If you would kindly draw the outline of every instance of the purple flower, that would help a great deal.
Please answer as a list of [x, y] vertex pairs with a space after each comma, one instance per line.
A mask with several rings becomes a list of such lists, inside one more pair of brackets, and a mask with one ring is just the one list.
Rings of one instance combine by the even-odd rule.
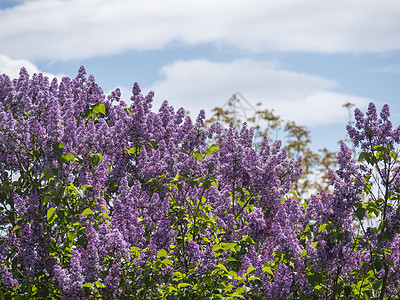
[[122, 292], [119, 288], [120, 278], [120, 267], [121, 263], [120, 263], [119, 259], [114, 259], [114, 260], [110, 269], [109, 268], [109, 273], [106, 277], [104, 282], [105, 282], [106, 287], [104, 291], [103, 292], [106, 297], [113, 298], [117, 295], [118, 295]]
[[252, 237], [254, 241], [258, 242], [259, 241], [266, 237], [269, 229], [269, 221], [266, 221], [262, 212], [260, 208], [255, 208], [253, 212], [249, 213], [247, 217], [250, 231], [250, 237]]
[[110, 255], [118, 258], [127, 255], [129, 252], [129, 245], [126, 241], [124, 237], [118, 229], [116, 228], [109, 230], [106, 224], [102, 223], [100, 226], [99, 235], [99, 252], [102, 257], [107, 257], [105, 256]]
[[168, 253], [171, 242], [171, 236], [170, 238], [171, 225], [170, 220], [167, 216], [163, 216], [159, 222], [157, 229], [154, 233], [154, 234], [151, 241], [155, 246], [157, 250], [163, 249], [167, 251]]
[[82, 284], [84, 283], [84, 277], [82, 274], [83, 270], [81, 264], [81, 254], [76, 248], [72, 250], [72, 254], [69, 271], [65, 270], [58, 264], [54, 265], [53, 269], [53, 273], [56, 280], [58, 284], [62, 291], [61, 295], [61, 299], [73, 299], [80, 300], [86, 299], [83, 288]]
[[347, 130], [349, 135], [352, 139], [356, 148], [359, 144], [364, 151], [368, 149], [372, 151], [375, 146], [389, 146], [392, 151], [394, 148], [394, 142], [399, 143], [400, 141], [400, 126], [393, 130], [391, 122], [388, 119], [390, 115], [388, 104], [383, 106], [379, 118], [378, 117], [375, 104], [371, 102], [368, 107], [368, 110], [365, 117], [363, 113], [358, 109], [355, 110], [355, 116], [356, 122], [355, 127], [348, 125]]
[[3, 284], [3, 288], [6, 290], [11, 289], [11, 287], [14, 287], [18, 285], [19, 284], [18, 280], [13, 277], [12, 273], [8, 270], [6, 266], [2, 265], [0, 265], [0, 282], [4, 283]]

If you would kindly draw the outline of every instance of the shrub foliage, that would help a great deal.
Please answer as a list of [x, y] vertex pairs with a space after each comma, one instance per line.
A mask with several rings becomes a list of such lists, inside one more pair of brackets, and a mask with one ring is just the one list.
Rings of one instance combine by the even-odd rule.
[[293, 188], [301, 174], [301, 158], [290, 158], [279, 141], [270, 142], [266, 137], [256, 151], [253, 145], [253, 130], [244, 125], [238, 129], [233, 125], [224, 130], [217, 122], [206, 128], [204, 110], [193, 120], [181, 109], [176, 111], [165, 101], [156, 113], [151, 110], [153, 93], [144, 96], [136, 82], [132, 89], [131, 106], [123, 102], [119, 88], [106, 97], [92, 75], [87, 77], [82, 66], [75, 79], [64, 77], [60, 83], [35, 73], [31, 78], [25, 69], [21, 69], [20, 78], [12, 80], [4, 74], [0, 78], [0, 299], [329, 299], [394, 299], [400, 292], [400, 210], [399, 206], [400, 170], [396, 145], [400, 142], [400, 128], [392, 128], [388, 106], [384, 105], [379, 116], [372, 102], [365, 115], [359, 109], [355, 111], [356, 126], [346, 128], [356, 147], [361, 148], [358, 160], [353, 159], [353, 152], [343, 143], [338, 154], [338, 169], [329, 174], [332, 193], [322, 191], [307, 199], [299, 199]]

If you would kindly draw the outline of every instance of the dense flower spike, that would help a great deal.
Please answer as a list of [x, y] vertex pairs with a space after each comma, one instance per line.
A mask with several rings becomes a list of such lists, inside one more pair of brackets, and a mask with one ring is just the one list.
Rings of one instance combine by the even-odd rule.
[[82, 66], [76, 78], [50, 81], [40, 73], [31, 75], [22, 67], [19, 79], [12, 80], [5, 75], [0, 76], [0, 274], [0, 295], [5, 298], [118, 299], [172, 298], [179, 299], [211, 299], [244, 297], [248, 299], [316, 299], [390, 297], [399, 293], [399, 252], [400, 210], [399, 206], [400, 174], [396, 146], [400, 141], [400, 127], [393, 129], [388, 106], [384, 105], [379, 117], [372, 102], [365, 116], [357, 109], [355, 127], [348, 126], [349, 135], [362, 150], [357, 163], [347, 145], [342, 145], [338, 156], [339, 168], [330, 174], [332, 193], [321, 192], [308, 199], [299, 199], [291, 189], [301, 174], [301, 158], [291, 159], [278, 140], [271, 144], [266, 138], [257, 149], [253, 146], [254, 132], [245, 124], [239, 129], [232, 125], [226, 129], [216, 122], [206, 129], [204, 109], [194, 118], [186, 116], [183, 108], [176, 111], [165, 100], [158, 110], [152, 111], [153, 92], [143, 95], [138, 84], [134, 83], [129, 106], [122, 100], [119, 88], [107, 96]]
[[390, 115], [389, 108], [387, 104], [383, 106], [379, 118], [377, 113], [375, 104], [371, 102], [369, 105], [365, 118], [363, 113], [357, 108], [355, 111], [355, 119], [356, 121], [355, 128], [348, 124], [347, 129], [350, 136], [353, 140], [356, 147], [360, 145], [363, 150], [371, 149], [375, 146], [390, 146], [391, 150], [393, 149], [395, 143], [400, 143], [400, 126], [395, 129], [393, 129], [391, 121], [389, 119]]

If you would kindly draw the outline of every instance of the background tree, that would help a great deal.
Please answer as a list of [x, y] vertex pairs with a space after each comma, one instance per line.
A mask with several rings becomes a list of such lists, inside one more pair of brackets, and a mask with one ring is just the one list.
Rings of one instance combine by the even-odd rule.
[[[329, 178], [328, 173], [336, 168], [337, 164], [336, 159], [337, 152], [332, 152], [325, 148], [321, 149], [316, 152], [311, 148], [311, 135], [309, 130], [304, 126], [296, 124], [294, 121], [284, 120], [279, 116], [275, 114], [273, 110], [266, 109], [262, 109], [262, 104], [258, 103], [255, 109], [240, 93], [236, 93], [221, 107], [216, 107], [212, 110], [213, 114], [206, 122], [208, 124], [215, 122], [219, 122], [225, 127], [232, 123], [239, 128], [245, 121], [249, 127], [254, 129], [254, 148], [257, 149], [265, 136], [270, 142], [279, 139], [283, 140], [283, 147], [288, 153], [289, 157], [294, 158], [302, 157], [302, 175], [295, 184], [295, 191], [302, 199], [308, 197], [313, 193], [320, 190], [327, 191], [329, 187]], [[349, 103], [346, 107], [350, 110], [351, 104]]]

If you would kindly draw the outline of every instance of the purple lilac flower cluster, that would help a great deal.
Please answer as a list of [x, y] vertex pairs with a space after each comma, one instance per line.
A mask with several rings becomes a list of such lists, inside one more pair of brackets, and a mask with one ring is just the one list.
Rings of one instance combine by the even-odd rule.
[[[202, 109], [196, 119], [186, 116], [184, 109], [175, 110], [166, 100], [156, 112], [152, 111], [153, 91], [144, 97], [137, 82], [133, 85], [130, 106], [123, 102], [119, 88], [106, 97], [91, 75], [81, 67], [76, 78], [50, 81], [40, 74], [30, 75], [22, 68], [19, 78], [12, 80], [5, 75], [0, 75], [0, 157], [1, 227], [5, 233], [0, 238], [0, 288], [12, 295], [28, 293], [23, 280], [29, 280], [38, 292], [41, 286], [47, 286], [47, 292], [63, 299], [73, 299], [157, 296], [159, 292], [174, 293], [198, 292], [201, 284], [185, 281], [183, 292], [173, 285], [184, 277], [176, 278], [174, 274], [196, 274], [195, 279], [214, 278], [205, 289], [221, 290], [221, 284], [232, 284], [244, 291], [245, 298], [256, 295], [269, 299], [281, 299], [316, 296], [333, 298], [359, 282], [354, 269], [367, 273], [381, 262], [382, 266], [376, 273], [385, 294], [399, 289], [399, 210], [396, 196], [400, 187], [399, 167], [396, 160], [395, 144], [399, 143], [400, 128], [392, 130], [388, 106], [384, 106], [379, 119], [374, 105], [370, 104], [366, 117], [356, 109], [356, 126], [347, 128], [356, 146], [377, 155], [375, 160], [364, 154], [374, 165], [370, 168], [354, 160], [348, 146], [342, 145], [338, 157], [339, 169], [330, 174], [332, 194], [321, 192], [304, 202], [287, 195], [301, 174], [301, 158], [291, 160], [279, 141], [271, 143], [266, 138], [257, 152], [253, 146], [253, 130], [244, 125], [238, 130], [234, 125], [224, 130], [218, 123], [205, 128], [205, 114]], [[367, 188], [375, 167], [382, 180], [375, 183], [386, 188], [386, 200], [375, 199]], [[363, 221], [374, 210], [384, 221], [379, 229], [365, 228]], [[221, 276], [221, 265], [244, 277], [253, 268], [255, 280], [241, 280]], [[375, 146], [387, 147], [389, 156], [384, 156], [385, 151]], [[355, 225], [355, 221], [360, 221], [362, 232]], [[367, 258], [373, 252], [374, 260]]]
[[[118, 88], [106, 98], [92, 76], [87, 77], [85, 69], [81, 67], [76, 78], [63, 78], [59, 84], [55, 78], [51, 83], [39, 73], [31, 77], [23, 67], [18, 79], [11, 80], [5, 75], [1, 76], [0, 121], [2, 130], [0, 136], [0, 169], [4, 184], [11, 186], [7, 198], [9, 213], [7, 220], [16, 229], [18, 246], [8, 246], [8, 251], [15, 253], [14, 258], [23, 260], [23, 271], [33, 278], [44, 273], [55, 275], [63, 298], [84, 297], [82, 283], [99, 280], [113, 291], [117, 290], [119, 271], [118, 259], [129, 259], [131, 246], [146, 250], [141, 257], [154, 258], [159, 249], [168, 250], [175, 236], [169, 215], [171, 190], [165, 185], [178, 174], [183, 178], [181, 191], [175, 191], [173, 197], [188, 209], [187, 197], [195, 201], [205, 196], [208, 205], [216, 208], [216, 218], [228, 226], [224, 238], [226, 242], [233, 238], [232, 231], [247, 233], [247, 222], [237, 222], [237, 215], [249, 213], [239, 205], [237, 188], [241, 187], [249, 191], [248, 201], [257, 202], [259, 207], [257, 226], [250, 221], [250, 228], [257, 235], [267, 234], [263, 213], [276, 208], [280, 200], [300, 174], [299, 161], [289, 160], [278, 144], [271, 146], [265, 142], [259, 155], [252, 147], [253, 131], [244, 127], [239, 133], [234, 127], [224, 130], [215, 125], [205, 129], [205, 114], [202, 110], [194, 123], [181, 109], [176, 112], [165, 100], [157, 113], [151, 112], [153, 92], [143, 96], [137, 83], [133, 87], [130, 107], [123, 102]], [[45, 245], [53, 247], [60, 242], [70, 251], [63, 240], [70, 240], [69, 246], [78, 240], [71, 238], [73, 227], [66, 233], [58, 226], [42, 227], [39, 221], [42, 215], [53, 210], [58, 215], [76, 211], [75, 220], [85, 224], [80, 239], [86, 240], [83, 247], [72, 251], [69, 264], [50, 254]], [[203, 273], [213, 269], [215, 257], [209, 245], [200, 243], [197, 253], [204, 253], [191, 261], [200, 263], [198, 272]], [[205, 190], [188, 182], [203, 177], [214, 178], [218, 184]], [[60, 196], [60, 189], [64, 190], [62, 197], [78, 197], [81, 204], [72, 207], [55, 199], [54, 194]], [[99, 222], [91, 215], [81, 215], [83, 209], [89, 205], [96, 214], [108, 214], [110, 221]], [[207, 155], [210, 139], [214, 140], [219, 150]], [[58, 184], [52, 187], [45, 178], [52, 171]], [[109, 257], [117, 258], [109, 272], [101, 271], [109, 265]], [[59, 158], [61, 154], [71, 154], [74, 159], [67, 162]], [[156, 188], [148, 182], [158, 178], [161, 185]], [[97, 153], [101, 155], [101, 162], [93, 163], [93, 156]], [[202, 234], [202, 238], [211, 237], [213, 233], [206, 230]], [[85, 192], [85, 196], [77, 196], [74, 187]], [[21, 184], [13, 185], [13, 179], [19, 176]], [[9, 279], [7, 284], [16, 282], [18, 277]], [[197, 159], [194, 153], [199, 153], [205, 160]], [[10, 276], [3, 265], [5, 277]], [[188, 244], [198, 245], [193, 241]]]
[[348, 125], [347, 130], [354, 143], [355, 147], [360, 146], [362, 150], [371, 149], [375, 146], [384, 146], [389, 145], [392, 150], [395, 143], [400, 143], [400, 126], [394, 129], [390, 120], [389, 121], [390, 114], [389, 107], [386, 103], [382, 108], [380, 115], [378, 116], [375, 104], [371, 102], [369, 105], [368, 110], [365, 116], [357, 107], [354, 114], [356, 122], [355, 127]]

